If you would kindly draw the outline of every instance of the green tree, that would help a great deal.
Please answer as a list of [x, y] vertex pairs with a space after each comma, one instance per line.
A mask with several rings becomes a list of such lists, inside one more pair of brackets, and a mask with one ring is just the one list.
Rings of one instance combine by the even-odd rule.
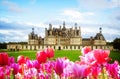
[[120, 38], [116, 38], [113, 42], [113, 45], [114, 49], [120, 50]]
[[0, 49], [6, 49], [7, 47], [7, 43], [3, 42], [4, 43], [0, 43]]

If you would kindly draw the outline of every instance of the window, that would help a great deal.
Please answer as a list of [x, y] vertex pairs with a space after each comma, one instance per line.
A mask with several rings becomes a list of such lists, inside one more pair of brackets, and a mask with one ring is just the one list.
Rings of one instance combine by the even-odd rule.
[[72, 46], [70, 46], [70, 49], [72, 49]]
[[76, 46], [74, 46], [74, 49], [76, 49]]
[[66, 46], [66, 49], [68, 49], [68, 46]]

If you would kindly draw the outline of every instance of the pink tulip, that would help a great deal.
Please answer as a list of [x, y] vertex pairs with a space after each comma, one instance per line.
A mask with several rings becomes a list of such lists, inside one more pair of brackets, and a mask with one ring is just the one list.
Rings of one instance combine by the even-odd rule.
[[40, 67], [40, 63], [36, 60], [32, 61], [33, 63], [33, 67], [34, 67], [38, 70]]
[[86, 46], [87, 47], [82, 48], [82, 53], [81, 51], [82, 55], [84, 55], [91, 51], [91, 48]]
[[116, 61], [112, 64], [108, 64], [107, 63], [106, 68], [108, 72], [109, 76], [115, 79], [120, 79], [119, 75], [118, 77], [119, 72], [118, 74], [119, 68], [119, 66], [117, 61]]
[[27, 60], [26, 63], [26, 64], [28, 68], [32, 68], [33, 66], [33, 62], [31, 60]]
[[10, 66], [6, 66], [5, 68], [5, 72], [4, 70], [6, 76], [9, 78], [10, 76], [10, 71], [11, 67]]
[[37, 59], [39, 63], [45, 63], [47, 60], [47, 56], [45, 52], [46, 51], [39, 51], [41, 52], [37, 52], [36, 56], [36, 60]]
[[9, 61], [9, 58], [7, 53], [0, 53], [0, 64], [1, 66], [8, 65]]
[[54, 57], [54, 50], [51, 48], [47, 48], [45, 51], [47, 55], [48, 58], [50, 58]]
[[29, 60], [31, 59], [27, 56], [26, 56], [24, 60], [25, 60], [25, 63]]
[[17, 74], [18, 72], [19, 65], [15, 63], [13, 63], [12, 65], [11, 63], [11, 68], [13, 68], [13, 74]]
[[5, 67], [0, 67], [0, 79], [10, 79], [10, 67], [8, 66], [3, 66]]
[[0, 67], [0, 79], [4, 79], [4, 67]]
[[55, 69], [56, 75], [57, 73], [60, 77], [63, 72], [64, 66], [64, 62], [62, 58], [58, 58], [55, 63]]
[[66, 62], [66, 66], [63, 70], [63, 72], [62, 76], [66, 78], [69, 77], [67, 78], [74, 76], [71, 74], [73, 74], [72, 70], [73, 72], [72, 68], [74, 64], [73, 62], [69, 61], [70, 62]]
[[54, 64], [56, 64], [52, 61], [48, 61], [48, 62], [44, 64], [44, 67], [47, 73], [50, 74], [53, 72]]
[[109, 58], [110, 51], [108, 50], [97, 49], [92, 51], [96, 60], [97, 63], [102, 65], [107, 62], [108, 62]]
[[73, 66], [73, 70], [74, 78], [76, 78], [80, 79], [85, 78], [89, 75], [90, 71], [90, 70], [89, 66], [85, 65], [80, 65], [75, 63]]
[[9, 65], [13, 63], [15, 63], [15, 61], [14, 57], [9, 57]]
[[22, 74], [23, 72], [23, 65], [19, 65], [18, 72]]
[[34, 76], [35, 78], [37, 74], [37, 70], [34, 68], [31, 68], [24, 70], [24, 72], [23, 76], [24, 74], [24, 79], [34, 79]]
[[91, 74], [93, 78], [94, 76], [94, 79], [97, 79], [98, 75], [100, 74], [102, 70], [100, 69], [102, 68], [96, 65], [95, 65], [90, 68], [91, 70]]
[[87, 64], [91, 66], [91, 65], [95, 65], [96, 63], [96, 62], [93, 52], [90, 52], [88, 53], [83, 56], [79, 56], [81, 61], [78, 63], [83, 64]]
[[25, 63], [25, 57], [23, 55], [19, 55], [21, 56], [18, 56], [17, 61], [20, 65], [21, 64]]

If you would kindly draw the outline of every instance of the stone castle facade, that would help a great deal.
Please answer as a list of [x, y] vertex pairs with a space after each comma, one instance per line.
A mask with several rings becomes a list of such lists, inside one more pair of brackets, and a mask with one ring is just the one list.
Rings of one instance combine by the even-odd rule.
[[77, 24], [76, 22], [74, 28], [66, 28], [65, 22], [64, 21], [62, 26], [59, 26], [59, 28], [56, 28], [52, 27], [52, 24], [49, 24], [49, 28], [45, 28], [45, 37], [43, 38], [39, 36], [36, 33], [35, 35], [34, 28], [32, 28], [32, 32], [28, 35], [28, 44], [8, 44], [7, 47], [8, 49], [12, 49], [27, 50], [40, 50], [44, 49], [48, 47], [51, 47], [57, 50], [57, 49], [62, 50], [60, 49], [65, 50], [79, 50], [83, 47], [85, 46], [89, 46], [93, 49], [102, 48], [102, 49], [106, 49], [110, 48], [106, 45], [106, 41], [102, 33], [102, 28], [100, 28], [100, 30], [96, 35], [96, 36], [88, 38], [82, 38], [81, 33], [81, 28], [77, 26]]

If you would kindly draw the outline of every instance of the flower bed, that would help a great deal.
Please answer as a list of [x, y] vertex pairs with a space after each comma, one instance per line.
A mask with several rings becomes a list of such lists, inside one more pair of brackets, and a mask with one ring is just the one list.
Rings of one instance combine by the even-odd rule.
[[9, 57], [7, 53], [1, 52], [0, 55], [0, 79], [120, 79], [120, 67], [117, 61], [113, 61], [115, 62], [111, 64], [109, 63], [108, 62], [112, 59], [110, 58], [109, 57], [110, 52], [109, 50], [105, 50], [99, 49], [92, 50], [88, 47], [84, 47], [82, 50], [82, 56], [79, 56], [81, 61], [72, 62], [67, 58], [58, 58], [55, 60], [50, 59], [54, 57], [54, 50], [51, 48], [47, 48], [44, 50], [37, 52], [36, 56], [36, 60], [30, 60], [29, 57], [24, 57], [23, 55], [19, 56], [18, 55], [17, 64], [14, 60], [14, 57]]

